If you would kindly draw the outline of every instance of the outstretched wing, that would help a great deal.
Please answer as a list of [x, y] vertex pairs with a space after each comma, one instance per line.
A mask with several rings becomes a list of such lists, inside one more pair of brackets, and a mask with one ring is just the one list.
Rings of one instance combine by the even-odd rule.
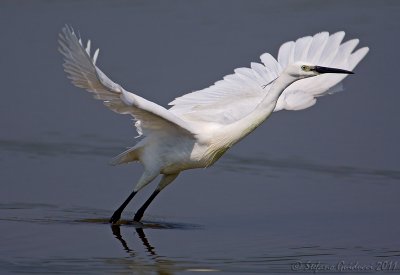
[[[352, 71], [356, 66], [365, 56], [369, 50], [367, 47], [361, 48], [353, 52], [359, 42], [357, 38], [342, 43], [345, 33], [342, 31], [331, 35], [326, 32], [322, 32], [315, 35], [301, 38], [295, 41], [286, 42], [280, 47], [278, 55], [278, 62], [284, 68], [289, 64], [299, 61], [302, 61], [321, 66], [340, 68]], [[285, 90], [279, 99], [274, 111], [278, 111], [283, 109], [290, 110], [299, 110], [307, 108], [315, 104], [317, 97], [327, 94], [331, 94], [342, 90], [341, 81], [349, 75], [343, 74], [325, 74], [315, 77], [301, 80], [294, 83]]]
[[65, 26], [59, 36], [59, 42], [60, 46], [59, 50], [64, 57], [64, 69], [75, 86], [85, 89], [94, 94], [94, 98], [101, 100], [113, 111], [122, 114], [129, 114], [133, 116], [136, 121], [135, 125], [139, 134], [147, 134], [151, 131], [165, 131], [177, 130], [188, 135], [194, 135], [195, 131], [189, 124], [168, 110], [135, 94], [129, 92], [124, 89], [118, 84], [110, 80], [95, 64], [100, 50], [98, 48], [91, 58], [90, 51], [91, 44], [89, 40], [85, 49], [71, 27]]
[[257, 63], [251, 63], [251, 68], [238, 68], [234, 70], [234, 74], [228, 75], [208, 88], [190, 93], [177, 98], [169, 104], [174, 106], [169, 109], [173, 112], [189, 120], [195, 120], [225, 124], [229, 124], [242, 118], [251, 112], [263, 98], [269, 89], [268, 85], [264, 90], [263, 86], [278, 77], [283, 68], [270, 54], [266, 53], [261, 56], [261, 60], [264, 65]]
[[[267, 84], [280, 75], [287, 65], [297, 61], [301, 61], [322, 66], [328, 66], [351, 70], [361, 61], [368, 51], [366, 47], [353, 52], [359, 41], [354, 39], [341, 44], [345, 32], [338, 32], [332, 35], [326, 32], [322, 32], [315, 35], [301, 38], [296, 41], [284, 43], [280, 48], [277, 60], [267, 53], [260, 56], [262, 63], [251, 63], [251, 68], [240, 68], [235, 70], [233, 74], [225, 76], [224, 79], [205, 89], [187, 94], [177, 98], [170, 103], [172, 112], [188, 119], [222, 123], [228, 124], [238, 120], [245, 116], [253, 110], [263, 98], [269, 90], [271, 85], [263, 88], [263, 85]], [[307, 108], [316, 103], [316, 97], [340, 90], [339, 84], [347, 75], [326, 74], [295, 82], [284, 91], [278, 100], [275, 111], [284, 110], [298, 110]]]

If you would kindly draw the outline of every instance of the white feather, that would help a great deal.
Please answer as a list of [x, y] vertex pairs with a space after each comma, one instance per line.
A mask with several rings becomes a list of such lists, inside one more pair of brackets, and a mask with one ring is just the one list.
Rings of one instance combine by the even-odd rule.
[[[368, 52], [368, 48], [364, 48], [352, 53], [358, 42], [357, 38], [341, 44], [345, 34], [342, 30], [331, 35], [327, 32], [322, 32], [312, 36], [303, 37], [296, 40], [284, 43], [279, 50], [277, 61], [268, 53], [262, 54], [260, 58], [264, 65], [257, 63], [251, 63], [251, 68], [241, 68], [235, 69], [233, 74], [224, 77], [224, 79], [205, 89], [187, 94], [177, 98], [168, 105], [173, 105], [170, 110], [186, 119], [227, 124], [234, 122], [245, 116], [255, 108], [268, 91], [269, 87], [263, 88], [263, 86], [279, 76], [282, 71], [290, 64], [301, 61], [322, 66], [328, 66], [352, 70]], [[338, 91], [339, 89], [338, 83], [344, 79], [347, 75], [327, 74], [308, 79], [297, 81], [286, 89], [278, 100], [274, 111], [285, 110], [301, 110], [314, 105], [318, 96]]]
[[98, 55], [97, 49], [92, 59], [90, 56], [90, 50], [91, 44], [89, 39], [86, 48], [83, 47], [82, 40], [78, 39], [72, 28], [66, 26], [60, 36], [59, 42], [60, 46], [59, 50], [64, 56], [64, 68], [73, 84], [94, 94], [94, 98], [104, 101], [105, 105], [115, 112], [123, 114], [129, 114], [133, 116], [137, 122], [136, 125], [139, 135], [146, 134], [150, 131], [178, 131], [191, 136], [197, 132], [187, 123], [166, 109], [139, 96], [125, 90], [118, 84], [112, 81], [95, 65]]

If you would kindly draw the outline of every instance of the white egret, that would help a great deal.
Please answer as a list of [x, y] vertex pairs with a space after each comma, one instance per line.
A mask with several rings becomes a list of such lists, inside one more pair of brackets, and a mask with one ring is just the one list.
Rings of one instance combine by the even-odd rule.
[[134, 216], [134, 221], [140, 221], [146, 209], [156, 196], [178, 176], [182, 170], [208, 167], [214, 163], [231, 147], [250, 133], [269, 117], [275, 111], [284, 110], [298, 110], [307, 108], [313, 105], [318, 97], [337, 90], [338, 85], [364, 57], [369, 49], [365, 47], [354, 51], [359, 41], [355, 39], [342, 43], [344, 32], [340, 32], [330, 35], [324, 32], [285, 43], [280, 47], [277, 60], [267, 53], [261, 55], [261, 63], [251, 63], [251, 68], [240, 68], [208, 88], [181, 96], [170, 103], [171, 108], [167, 109], [126, 90], [109, 79], [96, 65], [99, 49], [92, 56], [90, 50], [91, 44], [89, 39], [85, 48], [71, 27], [66, 26], [60, 34], [59, 49], [64, 57], [64, 69], [74, 85], [92, 92], [95, 98], [103, 101], [105, 105], [113, 111], [122, 114], [130, 114], [136, 121], [135, 125], [139, 135], [145, 136], [136, 145], [113, 159], [112, 164], [119, 164], [138, 161], [144, 165], [144, 171], [130, 195], [111, 217], [110, 222], [115, 223], [120, 219], [122, 212], [135, 194], [162, 173], [162, 178], [154, 192]]

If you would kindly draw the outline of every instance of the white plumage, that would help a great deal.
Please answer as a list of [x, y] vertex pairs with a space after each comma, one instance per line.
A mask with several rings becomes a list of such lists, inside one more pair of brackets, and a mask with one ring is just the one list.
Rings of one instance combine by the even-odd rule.
[[134, 220], [140, 220], [145, 210], [158, 193], [175, 179], [182, 170], [210, 166], [231, 147], [251, 132], [270, 116], [273, 111], [285, 110], [300, 110], [314, 105], [317, 97], [339, 90], [341, 81], [348, 75], [369, 51], [366, 47], [354, 51], [359, 42], [355, 39], [342, 43], [344, 32], [340, 32], [330, 35], [324, 32], [285, 43], [280, 47], [277, 60], [268, 53], [261, 54], [261, 63], [251, 63], [251, 68], [239, 68], [234, 70], [234, 74], [228, 75], [208, 88], [181, 96], [170, 103], [172, 107], [168, 110], [133, 93], [127, 91], [109, 79], [95, 64], [100, 50], [95, 51], [92, 58], [90, 52], [91, 44], [90, 39], [85, 48], [70, 27], [66, 26], [60, 35], [60, 51], [64, 57], [64, 68], [73, 84], [94, 94], [95, 98], [103, 101], [106, 106], [118, 113], [132, 115], [136, 121], [135, 125], [139, 134], [145, 136], [138, 144], [116, 157], [112, 163], [116, 164], [139, 161], [144, 165], [144, 172], [133, 191], [123, 204], [115, 212], [110, 221], [117, 222], [126, 206], [136, 193], [160, 174], [163, 176], [156, 190], [136, 214]]
[[[263, 89], [262, 85], [267, 83], [279, 76], [282, 71], [290, 64], [300, 61], [321, 65], [353, 70], [368, 52], [368, 48], [362, 48], [352, 53], [359, 42], [358, 38], [340, 44], [346, 34], [342, 31], [329, 36], [329, 32], [322, 32], [315, 35], [301, 38], [297, 40], [284, 43], [279, 50], [278, 61], [268, 53], [262, 54], [260, 58], [263, 64], [257, 63], [251, 63], [251, 68], [241, 68], [235, 69], [235, 73], [224, 77], [224, 79], [205, 89], [187, 94], [177, 98], [168, 105], [173, 105], [170, 110], [177, 114], [182, 115], [186, 118], [218, 122], [228, 124], [241, 118], [253, 110], [266, 94], [271, 86]], [[345, 75], [321, 75], [311, 79], [304, 79], [293, 84], [285, 90], [279, 98], [274, 111], [285, 110], [299, 110], [307, 108], [315, 104], [316, 97], [324, 95], [347, 76]], [[331, 92], [340, 90], [336, 89]]]
[[130, 114], [137, 120], [137, 124], [139, 134], [152, 131], [164, 131], [172, 128], [183, 133], [191, 134], [193, 130], [190, 125], [164, 108], [137, 95], [126, 91], [119, 85], [110, 80], [95, 64], [99, 53], [99, 48], [95, 52], [93, 58], [90, 57], [91, 42], [89, 40], [86, 48], [83, 47], [82, 42], [69, 27], [65, 27], [60, 35], [60, 50], [65, 58], [64, 68], [73, 84], [94, 94], [94, 98], [104, 101], [105, 105], [115, 112], [122, 114]]

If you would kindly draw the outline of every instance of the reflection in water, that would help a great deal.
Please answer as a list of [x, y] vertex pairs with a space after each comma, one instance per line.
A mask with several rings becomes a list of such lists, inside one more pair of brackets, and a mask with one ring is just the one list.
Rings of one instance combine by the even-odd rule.
[[[115, 256], [115, 252], [107, 256], [95, 256], [97, 252], [91, 252], [89, 256], [77, 253], [72, 255], [64, 256], [58, 255], [43, 259], [38, 255], [8, 262], [0, 259], [0, 271], [11, 270], [17, 273], [28, 273], [35, 272], [39, 274], [53, 274], [58, 273], [75, 274], [78, 269], [80, 274], [112, 274], [117, 273], [162, 274], [166, 275], [184, 271], [210, 271], [215, 269], [205, 268], [206, 264], [196, 262], [186, 258], [175, 258], [159, 255], [155, 246], [151, 244], [144, 230], [155, 230], [159, 233], [163, 230], [197, 230], [203, 228], [195, 224], [150, 221], [143, 223], [121, 220], [119, 224], [111, 226], [112, 234], [118, 241], [127, 257]], [[86, 231], [81, 228], [90, 228], [89, 233], [98, 232], [103, 232], [104, 226], [109, 226], [108, 218], [104, 218], [109, 212], [104, 210], [80, 207], [64, 208], [48, 204], [16, 203], [0, 203], [0, 222], [15, 223], [22, 224], [21, 228], [28, 230], [36, 228], [42, 237], [41, 241], [47, 246], [46, 242], [49, 236], [53, 236], [55, 232], [60, 232], [60, 226], [66, 231], [58, 236], [62, 239], [65, 232], [80, 232], [72, 237], [84, 246], [89, 235], [80, 234]], [[6, 249], [15, 249], [12, 244], [23, 241], [24, 234], [15, 236], [16, 239], [8, 238], [4, 244]], [[123, 232], [129, 233], [123, 237]], [[137, 240], [141, 245], [137, 247]], [[20, 249], [27, 249], [23, 245]], [[99, 247], [105, 248], [100, 243]], [[132, 242], [131, 232], [134, 238]], [[95, 227], [84, 227], [90, 225]]]
[[[149, 242], [144, 229], [139, 223], [134, 228], [136, 235], [145, 249], [147, 257], [143, 258], [139, 253], [132, 249], [122, 235], [120, 225], [111, 225], [112, 232], [115, 237], [120, 243], [125, 252], [129, 255], [129, 259], [121, 259], [113, 264], [124, 264], [130, 271], [135, 272], [158, 274], [173, 274], [184, 271], [195, 272], [224, 272], [241, 274], [246, 273], [273, 274], [293, 271], [299, 264], [303, 266], [303, 270], [297, 270], [313, 273], [307, 266], [312, 264], [322, 266], [334, 267], [328, 273], [333, 273], [338, 270], [340, 264], [344, 267], [354, 265], [354, 261], [343, 259], [362, 259], [362, 254], [367, 254], [378, 259], [395, 259], [400, 256], [400, 251], [386, 248], [369, 248], [361, 246], [335, 247], [326, 247], [317, 245], [288, 247], [280, 252], [271, 253], [269, 249], [262, 253], [256, 255], [237, 258], [227, 256], [231, 253], [228, 250], [225, 257], [214, 258], [209, 256], [203, 261], [195, 260], [191, 261], [187, 258], [168, 258], [158, 254], [155, 247]], [[360, 260], [360, 265], [372, 264], [368, 262]], [[313, 272], [320, 271], [325, 271], [321, 269]]]
[[151, 246], [147, 239], [147, 238], [142, 228], [136, 228], [136, 231], [143, 244], [146, 248], [146, 249], [151, 255], [156, 256], [158, 256], [157, 255], [153, 246]]
[[122, 238], [120, 229], [120, 225], [114, 225], [114, 223], [111, 227], [113, 235], [115, 236], [117, 240], [119, 240], [122, 245], [124, 249], [131, 257], [135, 256], [135, 254], [133, 250], [129, 248], [125, 240]]
[[[173, 274], [191, 271], [201, 272], [220, 271], [227, 273], [248, 274], [248, 273], [271, 274], [290, 272], [292, 264], [300, 262], [305, 263], [310, 262], [333, 265], [343, 260], [354, 259], [365, 265], [377, 261], [396, 261], [400, 256], [400, 252], [395, 243], [386, 247], [373, 245], [364, 246], [351, 244], [339, 246], [320, 244], [324, 239], [308, 243], [291, 241], [277, 245], [268, 246], [269, 241], [261, 240], [259, 245], [249, 234], [237, 235], [236, 244], [223, 251], [223, 254], [216, 252], [222, 248], [215, 245], [226, 238], [226, 234], [232, 229], [229, 225], [222, 230], [204, 229], [197, 225], [181, 223], [169, 223], [154, 221], [141, 223], [123, 220], [121, 224], [111, 226], [111, 231], [118, 244], [117, 251], [106, 241], [102, 241], [109, 225], [106, 211], [82, 207], [64, 208], [45, 204], [4, 203], [0, 205], [0, 221], [14, 230], [20, 228], [34, 232], [40, 247], [54, 251], [55, 255], [42, 257], [36, 243], [35, 254], [24, 258], [19, 256], [12, 259], [0, 261], [0, 270], [21, 273], [54, 274], [58, 273], [67, 274]], [[33, 248], [26, 244], [31, 240], [31, 236], [24, 233], [3, 239], [1, 248], [23, 254]], [[57, 246], [49, 245], [48, 239], [56, 236], [54, 240], [72, 239], [78, 242], [65, 246], [72, 248], [74, 253], [59, 254]], [[196, 249], [188, 251], [185, 246], [192, 247], [202, 237], [212, 235], [207, 255], [197, 253]], [[175, 236], [171, 238], [164, 238], [161, 244], [155, 245], [146, 233], [151, 233], [152, 237]], [[182, 243], [183, 235], [190, 236], [192, 243]], [[96, 249], [91, 248], [87, 243], [97, 243]], [[269, 233], [262, 238], [274, 240]], [[10, 223], [23, 223], [21, 227]], [[248, 245], [249, 241], [256, 246]], [[272, 235], [275, 230], [271, 228]], [[186, 234], [180, 234], [184, 230]]]
[[[147, 256], [144, 260], [135, 250], [131, 248], [123, 237], [121, 231], [121, 225], [111, 225], [111, 229], [114, 236], [120, 243], [125, 252], [129, 255], [130, 259], [126, 259], [124, 262], [133, 272], [138, 271], [146, 273], [147, 272], [156, 272], [156, 274], [163, 274], [165, 275], [183, 271], [200, 272], [205, 272], [220, 271], [213, 268], [205, 268], [202, 266], [199, 267], [199, 263], [190, 262], [187, 260], [177, 260], [167, 259], [166, 257], [158, 255], [155, 247], [151, 245], [145, 233], [144, 229], [150, 225], [148, 224], [136, 223], [134, 225], [136, 235], [147, 252]], [[164, 224], [159, 224], [156, 228], [166, 228]], [[152, 228], [155, 224], [150, 224]]]
[[177, 267], [174, 262], [158, 255], [155, 249], [149, 242], [144, 232], [143, 228], [139, 227], [135, 227], [135, 231], [147, 253], [148, 256], [147, 259], [142, 259], [139, 253], [135, 253], [135, 251], [130, 248], [128, 244], [122, 236], [121, 231], [121, 225], [111, 225], [112, 232], [115, 237], [121, 244], [124, 250], [131, 257], [123, 262], [133, 272], [141, 271], [139, 272], [154, 272], [157, 274], [174, 274], [174, 271], [180, 271], [185, 270]]
[[[111, 226], [112, 232], [116, 239], [119, 240], [124, 250], [132, 257], [136, 255], [133, 249], [129, 248], [128, 244], [127, 243], [124, 239], [121, 234], [121, 228], [120, 230], [121, 225], [113, 224]], [[155, 256], [154, 259], [157, 259], [158, 257], [157, 253], [155, 252], [155, 248], [150, 244], [144, 232], [143, 228], [137, 227], [136, 226], [135, 230], [138, 236], [149, 255], [154, 256]]]

